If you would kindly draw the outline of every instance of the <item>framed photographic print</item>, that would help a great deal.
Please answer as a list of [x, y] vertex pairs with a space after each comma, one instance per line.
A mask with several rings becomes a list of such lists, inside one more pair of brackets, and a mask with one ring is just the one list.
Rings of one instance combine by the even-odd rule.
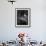
[[31, 25], [31, 16], [30, 18], [31, 14], [31, 9], [29, 8], [15, 8], [15, 26], [18, 27], [30, 27]]

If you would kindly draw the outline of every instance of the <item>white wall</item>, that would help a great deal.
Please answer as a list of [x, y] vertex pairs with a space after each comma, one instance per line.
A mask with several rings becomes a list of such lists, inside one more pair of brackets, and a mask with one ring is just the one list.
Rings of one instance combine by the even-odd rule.
[[[45, 38], [46, 32], [46, 20], [45, 22], [46, 18], [46, 12], [45, 14], [46, 10], [45, 5], [45, 0], [17, 0], [16, 4], [15, 2], [13, 6], [11, 3], [7, 2], [7, 0], [0, 0], [0, 40], [15, 40], [19, 32], [25, 32], [29, 34], [30, 35], [32, 36], [30, 36], [31, 38], [31, 39], [39, 41], [42, 40], [46, 40], [46, 36]], [[15, 25], [15, 8], [31, 8], [31, 27], [29, 28], [16, 28]]]

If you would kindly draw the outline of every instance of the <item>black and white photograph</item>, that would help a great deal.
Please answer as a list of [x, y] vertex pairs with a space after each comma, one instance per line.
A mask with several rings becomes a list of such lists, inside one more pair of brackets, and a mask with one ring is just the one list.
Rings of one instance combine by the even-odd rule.
[[19, 27], [29, 27], [30, 25], [30, 8], [18, 8], [14, 9], [16, 10], [16, 16], [15, 14], [16, 19], [15, 23], [16, 21], [16, 26]]

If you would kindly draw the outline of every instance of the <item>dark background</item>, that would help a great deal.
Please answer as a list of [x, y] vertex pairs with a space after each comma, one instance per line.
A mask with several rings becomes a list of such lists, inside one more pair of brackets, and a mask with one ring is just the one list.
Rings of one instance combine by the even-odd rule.
[[[28, 10], [17, 10], [17, 25], [28, 25]], [[24, 16], [25, 15], [27, 16]]]

